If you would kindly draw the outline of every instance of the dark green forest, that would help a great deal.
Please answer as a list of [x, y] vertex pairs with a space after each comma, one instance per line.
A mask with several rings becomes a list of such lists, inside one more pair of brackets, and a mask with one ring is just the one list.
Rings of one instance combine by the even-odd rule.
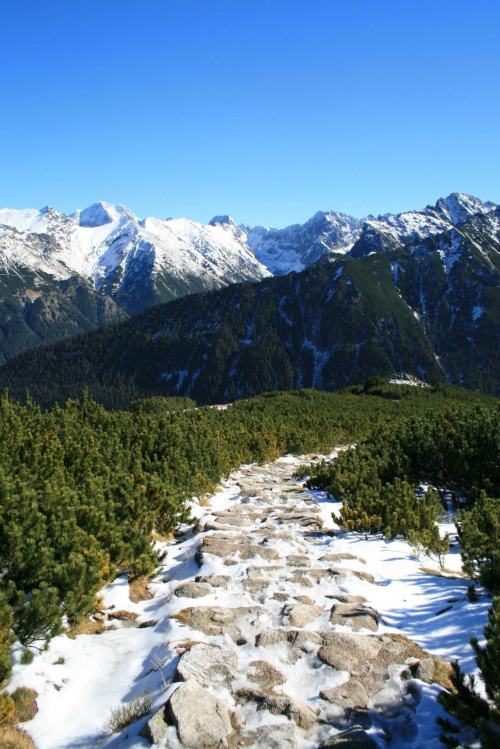
[[40, 271], [35, 272], [23, 267], [22, 272], [6, 272], [5, 267], [0, 274], [0, 366], [22, 352], [45, 343], [55, 342], [65, 337], [91, 330], [114, 321], [123, 320], [127, 317], [126, 313], [117, 306], [113, 300], [98, 293], [84, 280], [75, 276], [60, 281]]

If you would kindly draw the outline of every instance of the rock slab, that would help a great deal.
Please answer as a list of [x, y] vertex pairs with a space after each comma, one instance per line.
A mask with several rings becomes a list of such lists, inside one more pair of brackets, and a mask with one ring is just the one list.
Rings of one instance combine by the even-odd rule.
[[214, 684], [228, 684], [235, 676], [237, 669], [237, 656], [230, 650], [223, 650], [216, 646], [199, 643], [190, 648], [181, 658], [177, 667], [175, 680], [186, 681], [193, 679], [202, 686], [208, 686]]
[[215, 697], [203, 688], [194, 680], [190, 680], [181, 684], [168, 701], [166, 707], [167, 714], [176, 727], [180, 741], [186, 749], [217, 749], [227, 746], [226, 738], [232, 731], [228, 707], [221, 699]]

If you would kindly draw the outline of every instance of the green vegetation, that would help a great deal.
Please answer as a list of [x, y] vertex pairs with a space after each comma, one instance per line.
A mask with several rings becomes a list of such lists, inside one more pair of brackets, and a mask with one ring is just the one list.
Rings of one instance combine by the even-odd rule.
[[[480, 565], [484, 582], [487, 575], [497, 575], [500, 558], [495, 550], [500, 551], [498, 522], [499, 514], [499, 499], [487, 499], [485, 491], [500, 498], [500, 466], [498, 459], [500, 444], [500, 410], [479, 406], [455, 406], [379, 425], [354, 449], [345, 450], [332, 465], [310, 466], [309, 487], [323, 489], [344, 502], [340, 515], [347, 529], [368, 532], [383, 532], [387, 539], [399, 534], [411, 543], [439, 554], [444, 550], [435, 522], [442, 508], [438, 494], [433, 490], [421, 491], [418, 486], [425, 484], [448, 489], [472, 501], [479, 496], [477, 507], [462, 516], [461, 538], [468, 561], [467, 571], [472, 572], [474, 564]], [[386, 389], [374, 377], [364, 387], [384, 397]], [[483, 523], [488, 515], [489, 525]]]
[[[106, 408], [127, 408], [132, 401], [153, 396], [189, 397], [201, 404], [229, 402], [268, 391], [310, 387], [332, 391], [363, 382], [374, 373], [386, 377], [403, 370], [434, 385], [448, 381], [500, 396], [500, 243], [492, 239], [489, 221], [478, 218], [460, 230], [460, 243], [454, 231], [402, 247], [386, 237], [365, 236], [366, 246], [355, 256], [327, 257], [302, 272], [251, 283], [236, 283], [217, 291], [196, 293], [145, 310], [130, 319], [21, 354], [0, 370], [0, 390], [7, 387], [15, 399], [23, 399], [27, 389], [43, 408], [80, 396], [84, 388]], [[63, 326], [63, 302], [45, 303], [40, 297], [25, 307], [29, 313], [46, 303], [41, 320], [29, 331], [30, 341], [16, 349], [14, 344], [28, 334], [24, 317], [10, 334], [13, 347], [7, 358], [40, 341], [49, 341], [107, 322], [103, 313], [99, 322], [91, 292], [73, 292], [75, 331]], [[161, 293], [135, 287], [112, 292], [117, 278], [99, 288], [110, 304], [117, 303], [130, 314], [189, 290], [165, 287]], [[10, 306], [5, 313], [5, 337], [14, 320]], [[461, 260], [444, 265], [443, 253]], [[23, 311], [16, 291], [17, 316]], [[191, 278], [187, 286], [198, 291]], [[107, 321], [114, 318], [109, 308]]]
[[[475, 653], [476, 660], [486, 689], [487, 699], [483, 698], [477, 691], [474, 675], [464, 676], [457, 661], [452, 663], [453, 669], [451, 679], [456, 692], [452, 693], [443, 692], [438, 699], [452, 716], [476, 729], [483, 749], [497, 749], [500, 737], [500, 597], [495, 597], [489, 613], [489, 623], [484, 627], [485, 646], [481, 647], [475, 637], [470, 640]], [[455, 737], [460, 728], [450, 721], [439, 721], [444, 730], [441, 739], [447, 746], [458, 747], [459, 743]]]
[[29, 721], [33, 719], [37, 712], [36, 697], [38, 696], [35, 691], [21, 686], [10, 695], [6, 692], [0, 693], [0, 746], [4, 749], [35, 749], [35, 745], [27, 734], [16, 726], [17, 723]]
[[123, 320], [128, 316], [119, 308], [112, 299], [95, 292], [87, 282], [75, 276], [62, 280], [58, 280], [40, 271], [36, 272], [24, 268], [18, 273], [3, 273], [0, 278], [0, 365], [24, 351], [45, 343], [54, 342], [68, 336], [91, 330], [116, 320]]
[[500, 593], [500, 499], [497, 492], [494, 497], [489, 496], [483, 491], [479, 496], [473, 508], [469, 512], [464, 512], [458, 524], [459, 536], [463, 549], [464, 569], [470, 576], [479, 578], [483, 585], [496, 593]]
[[[310, 465], [308, 486], [325, 490], [343, 501], [341, 518], [348, 529], [369, 532], [383, 532], [387, 538], [400, 535], [414, 545], [441, 556], [446, 549], [439, 536], [436, 520], [442, 508], [438, 494], [434, 490], [421, 491], [420, 486], [424, 483], [453, 493], [469, 505], [458, 514], [458, 525], [465, 571], [495, 593], [500, 593], [500, 407], [474, 403], [472, 396], [469, 402], [444, 404], [423, 414], [401, 415], [399, 419], [381, 421], [352, 449], [344, 451], [333, 464]], [[484, 632], [486, 644], [483, 648], [474, 637], [471, 641], [488, 699], [484, 699], [477, 691], [474, 678], [464, 676], [457, 662], [453, 664], [452, 682], [456, 693], [443, 693], [439, 699], [451, 715], [475, 728], [484, 749], [495, 749], [499, 745], [500, 721], [500, 596], [494, 600]], [[458, 746], [459, 727], [450, 721], [442, 721], [443, 742], [452, 747]], [[371, 378], [362, 390], [386, 399], [392, 393], [380, 378]], [[478, 599], [474, 585], [469, 585], [467, 594], [471, 603]]]
[[128, 408], [131, 401], [154, 396], [186, 396], [204, 404], [223, 403], [254, 396], [266, 391], [310, 387], [331, 391], [361, 382], [374, 373], [387, 377], [395, 372], [424, 373], [428, 382], [436, 384], [447, 380], [421, 325], [394, 287], [390, 260], [383, 254], [357, 259], [347, 258], [332, 265], [316, 266], [303, 272], [255, 283], [234, 284], [216, 292], [194, 294], [148, 310], [131, 319], [24, 353], [0, 370], [0, 389], [7, 387], [15, 399], [23, 399], [27, 390], [43, 408], [80, 396], [84, 388], [106, 408]]
[[[344, 522], [350, 527], [402, 536], [441, 553], [433, 523], [440, 506], [436, 492], [415, 495], [415, 485], [424, 480], [437, 487], [450, 487], [458, 494], [466, 494], [472, 507], [463, 514], [461, 532], [475, 576], [494, 575], [498, 558], [494, 532], [500, 483], [498, 460], [500, 411], [497, 400], [443, 384], [431, 389], [391, 385], [376, 376], [362, 385], [334, 393], [305, 390], [268, 393], [221, 410], [197, 406], [190, 399], [157, 397], [133, 402], [129, 411], [107, 411], [87, 395], [44, 411], [28, 398], [24, 405], [12, 401], [5, 392], [0, 401], [0, 567], [4, 572], [0, 580], [0, 680], [6, 680], [10, 669], [9, 650], [14, 634], [25, 646], [26, 655], [61, 631], [64, 615], [75, 633], [84, 617], [96, 609], [95, 594], [103, 584], [125, 569], [138, 578], [151, 573], [157, 561], [151, 539], [153, 529], [168, 534], [188, 519], [187, 499], [194, 494], [203, 495], [240, 463], [271, 459], [285, 453], [313, 453], [341, 444], [359, 446], [346, 450], [332, 466], [318, 466], [310, 482], [344, 498]], [[481, 655], [485, 664], [498, 656], [491, 648]], [[116, 722], [136, 713], [126, 705]], [[5, 713], [12, 717], [13, 704], [5, 698]]]
[[[13, 403], [5, 393], [0, 402], [0, 566], [4, 571], [0, 583], [0, 677], [5, 678], [9, 669], [8, 651], [12, 629], [25, 646], [40, 647], [60, 630], [63, 614], [73, 628], [95, 607], [94, 596], [103, 583], [115, 577], [118, 568], [138, 577], [149, 573], [157, 561], [150, 542], [152, 529], [168, 534], [188, 518], [187, 497], [211, 490], [221, 478], [242, 462], [263, 461], [288, 452], [305, 453], [327, 449], [336, 444], [369, 441], [374, 430], [385, 438], [404, 417], [416, 419], [418, 414], [435, 414], [436, 423], [453, 405], [463, 413], [499, 414], [496, 400], [444, 385], [432, 390], [392, 385], [377, 380], [334, 394], [307, 390], [265, 394], [252, 400], [239, 402], [226, 410], [194, 407], [193, 401], [154, 399], [133, 404], [131, 411], [108, 412], [87, 396], [44, 412], [30, 400], [24, 405]], [[409, 492], [401, 480], [401, 491]]]

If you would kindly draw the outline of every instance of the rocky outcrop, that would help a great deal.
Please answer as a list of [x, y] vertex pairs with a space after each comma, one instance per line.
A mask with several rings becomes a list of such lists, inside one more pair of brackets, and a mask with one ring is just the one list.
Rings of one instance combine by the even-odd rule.
[[378, 613], [373, 609], [358, 603], [340, 603], [334, 605], [331, 611], [330, 620], [332, 624], [338, 624], [350, 626], [355, 631], [365, 628], [373, 631], [377, 631], [378, 621]]
[[216, 749], [227, 746], [227, 736], [232, 733], [232, 728], [228, 706], [223, 701], [204, 689], [195, 680], [190, 680], [180, 685], [166, 704], [165, 711], [171, 721], [176, 727], [179, 738], [186, 749]]
[[212, 593], [213, 589], [211, 585], [205, 582], [187, 582], [177, 587], [174, 594], [178, 597], [196, 598], [203, 597]]
[[215, 646], [199, 643], [190, 648], [180, 659], [176, 672], [176, 680], [187, 681], [192, 678], [202, 686], [209, 686], [224, 683], [228, 685], [237, 672], [237, 658], [233, 651], [223, 650]]
[[228, 634], [237, 644], [244, 639], [246, 643], [245, 633], [249, 630], [253, 630], [258, 626], [260, 616], [265, 612], [262, 608], [254, 606], [232, 608], [222, 607], [193, 607], [180, 611], [176, 617], [183, 623], [196, 630], [201, 631], [208, 635]]
[[330, 737], [328, 740], [321, 743], [319, 749], [378, 749], [378, 745], [361, 727], [355, 726]]

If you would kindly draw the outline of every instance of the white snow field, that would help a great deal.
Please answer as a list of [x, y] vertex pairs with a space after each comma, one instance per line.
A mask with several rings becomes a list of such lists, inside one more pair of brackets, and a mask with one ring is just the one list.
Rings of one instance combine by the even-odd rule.
[[[334, 595], [362, 596], [379, 614], [377, 634], [397, 633], [406, 635], [433, 656], [459, 660], [464, 672], [474, 671], [475, 664], [468, 638], [482, 635], [490, 600], [481, 589], [479, 601], [470, 603], [466, 594], [468, 579], [459, 576], [460, 558], [456, 542], [445, 560], [445, 568], [458, 572], [447, 577], [429, 574], [422, 569], [440, 570], [436, 559], [418, 558], [406, 542], [341, 532], [331, 516], [341, 506], [323, 493], [306, 491], [291, 475], [307, 458], [287, 456], [265, 466], [242, 466], [202, 505], [193, 499], [193, 515], [198, 521], [195, 535], [189, 526], [177, 542], [157, 544], [166, 554], [149, 589], [155, 597], [135, 604], [130, 601], [127, 577], [121, 576], [102, 590], [104, 611], [124, 610], [137, 614], [136, 622], [110, 620], [103, 634], [55, 637], [47, 650], [36, 655], [30, 665], [20, 665], [21, 647], [17, 646], [9, 692], [22, 685], [37, 690], [39, 712], [25, 727], [39, 749], [84, 749], [97, 746], [129, 749], [150, 746], [139, 733], [149, 718], [144, 718], [108, 738], [102, 732], [112, 709], [151, 688], [157, 710], [179, 685], [171, 684], [185, 641], [212, 643], [237, 655], [238, 669], [230, 688], [216, 681], [206, 688], [237, 712], [247, 731], [263, 726], [288, 724], [287, 716], [256, 709], [255, 701], [237, 705], [236, 690], [253, 686], [251, 663], [259, 659], [274, 667], [283, 677], [274, 692], [295, 698], [316, 712], [318, 722], [309, 730], [293, 726], [298, 749], [312, 749], [341, 730], [332, 724], [342, 710], [319, 696], [320, 691], [344, 683], [350, 676], [320, 661], [312, 638], [294, 660], [286, 642], [255, 646], [255, 633], [289, 625], [283, 606], [309, 601], [316, 614], [302, 625], [305, 632], [351, 632], [350, 626], [329, 621]], [[413, 699], [396, 718], [377, 718], [367, 730], [379, 747], [441, 749], [436, 718], [444, 713], [436, 699], [442, 687], [411, 679]], [[171, 617], [183, 609], [198, 607], [260, 607], [253, 623], [241, 622], [238, 644], [228, 631], [211, 635]], [[244, 543], [260, 544], [267, 557], [242, 558], [241, 549], [219, 556], [204, 551], [195, 555], [204, 539], [221, 537], [219, 522], [225, 517], [238, 517], [239, 528], [227, 528], [224, 538], [245, 538]], [[200, 576], [226, 576], [226, 586], [212, 587], [204, 597], [194, 599], [173, 594], [177, 587]], [[377, 694], [377, 702], [391, 706], [402, 692], [401, 669], [393, 669], [384, 689]], [[302, 583], [301, 576], [333, 565], [323, 558], [335, 553], [335, 575]], [[181, 748], [174, 725], [168, 728], [164, 746]], [[276, 746], [255, 740], [253, 747]], [[384, 738], [389, 730], [393, 738], [388, 745]], [[359, 634], [374, 635], [364, 627]], [[245, 512], [256, 515], [245, 521]], [[453, 524], [442, 528], [454, 532]]]

